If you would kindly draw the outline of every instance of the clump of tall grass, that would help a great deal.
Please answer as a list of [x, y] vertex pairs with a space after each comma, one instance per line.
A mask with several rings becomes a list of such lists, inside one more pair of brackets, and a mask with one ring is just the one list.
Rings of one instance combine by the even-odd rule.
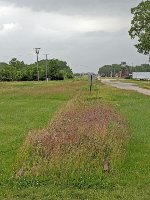
[[53, 184], [83, 188], [100, 187], [98, 188], [112, 187], [112, 182], [110, 182], [111, 174], [115, 173], [123, 152], [123, 146], [127, 136], [127, 132], [124, 120], [122, 118], [115, 110], [106, 105], [101, 104], [96, 101], [91, 103], [80, 98], [75, 99], [70, 101], [54, 118], [46, 129], [30, 132], [18, 154], [14, 178], [20, 181], [34, 177], [41, 179], [40, 177], [45, 177], [44, 180]]

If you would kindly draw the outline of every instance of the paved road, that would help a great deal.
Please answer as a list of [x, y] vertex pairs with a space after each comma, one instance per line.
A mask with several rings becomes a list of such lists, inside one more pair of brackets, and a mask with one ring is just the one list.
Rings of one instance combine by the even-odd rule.
[[129, 90], [133, 90], [146, 95], [150, 95], [150, 90], [148, 89], [144, 89], [139, 87], [138, 85], [130, 83], [123, 83], [119, 81], [114, 81], [113, 79], [113, 81], [110, 79], [102, 79], [101, 82], [105, 84], [110, 85], [117, 88], [122, 89]]

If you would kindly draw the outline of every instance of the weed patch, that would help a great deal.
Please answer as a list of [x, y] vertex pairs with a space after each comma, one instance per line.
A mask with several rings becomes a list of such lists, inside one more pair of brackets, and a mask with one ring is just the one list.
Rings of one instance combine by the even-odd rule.
[[[46, 129], [30, 132], [25, 141], [18, 155], [15, 170], [14, 178], [19, 186], [24, 187], [34, 186], [34, 184], [41, 185], [42, 181], [37, 184], [36, 179], [41, 180], [40, 177], [45, 177], [43, 182], [55, 185], [62, 185], [66, 187], [72, 187], [80, 189], [90, 188], [113, 189], [114, 183], [111, 179], [116, 172], [115, 170], [121, 162], [121, 158], [123, 154], [123, 147], [127, 138], [127, 131], [125, 122], [118, 113], [107, 105], [101, 104], [95, 101], [93, 105], [94, 98], [91, 103], [86, 95], [81, 97], [79, 95], [68, 103], [54, 118]], [[35, 181], [31, 181], [31, 177], [35, 177]]]

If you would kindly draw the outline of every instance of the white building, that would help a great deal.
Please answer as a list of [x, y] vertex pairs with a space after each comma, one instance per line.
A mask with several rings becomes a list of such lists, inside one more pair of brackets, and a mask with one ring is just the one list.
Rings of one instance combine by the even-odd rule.
[[142, 80], [150, 80], [150, 72], [134, 72], [133, 71], [132, 76], [133, 79]]

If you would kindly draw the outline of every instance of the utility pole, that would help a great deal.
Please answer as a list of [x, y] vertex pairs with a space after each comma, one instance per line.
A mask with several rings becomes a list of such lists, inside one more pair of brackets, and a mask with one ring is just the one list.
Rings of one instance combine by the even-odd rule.
[[37, 81], [39, 81], [39, 72], [38, 59], [39, 52], [41, 48], [34, 48], [35, 52], [37, 56]]

